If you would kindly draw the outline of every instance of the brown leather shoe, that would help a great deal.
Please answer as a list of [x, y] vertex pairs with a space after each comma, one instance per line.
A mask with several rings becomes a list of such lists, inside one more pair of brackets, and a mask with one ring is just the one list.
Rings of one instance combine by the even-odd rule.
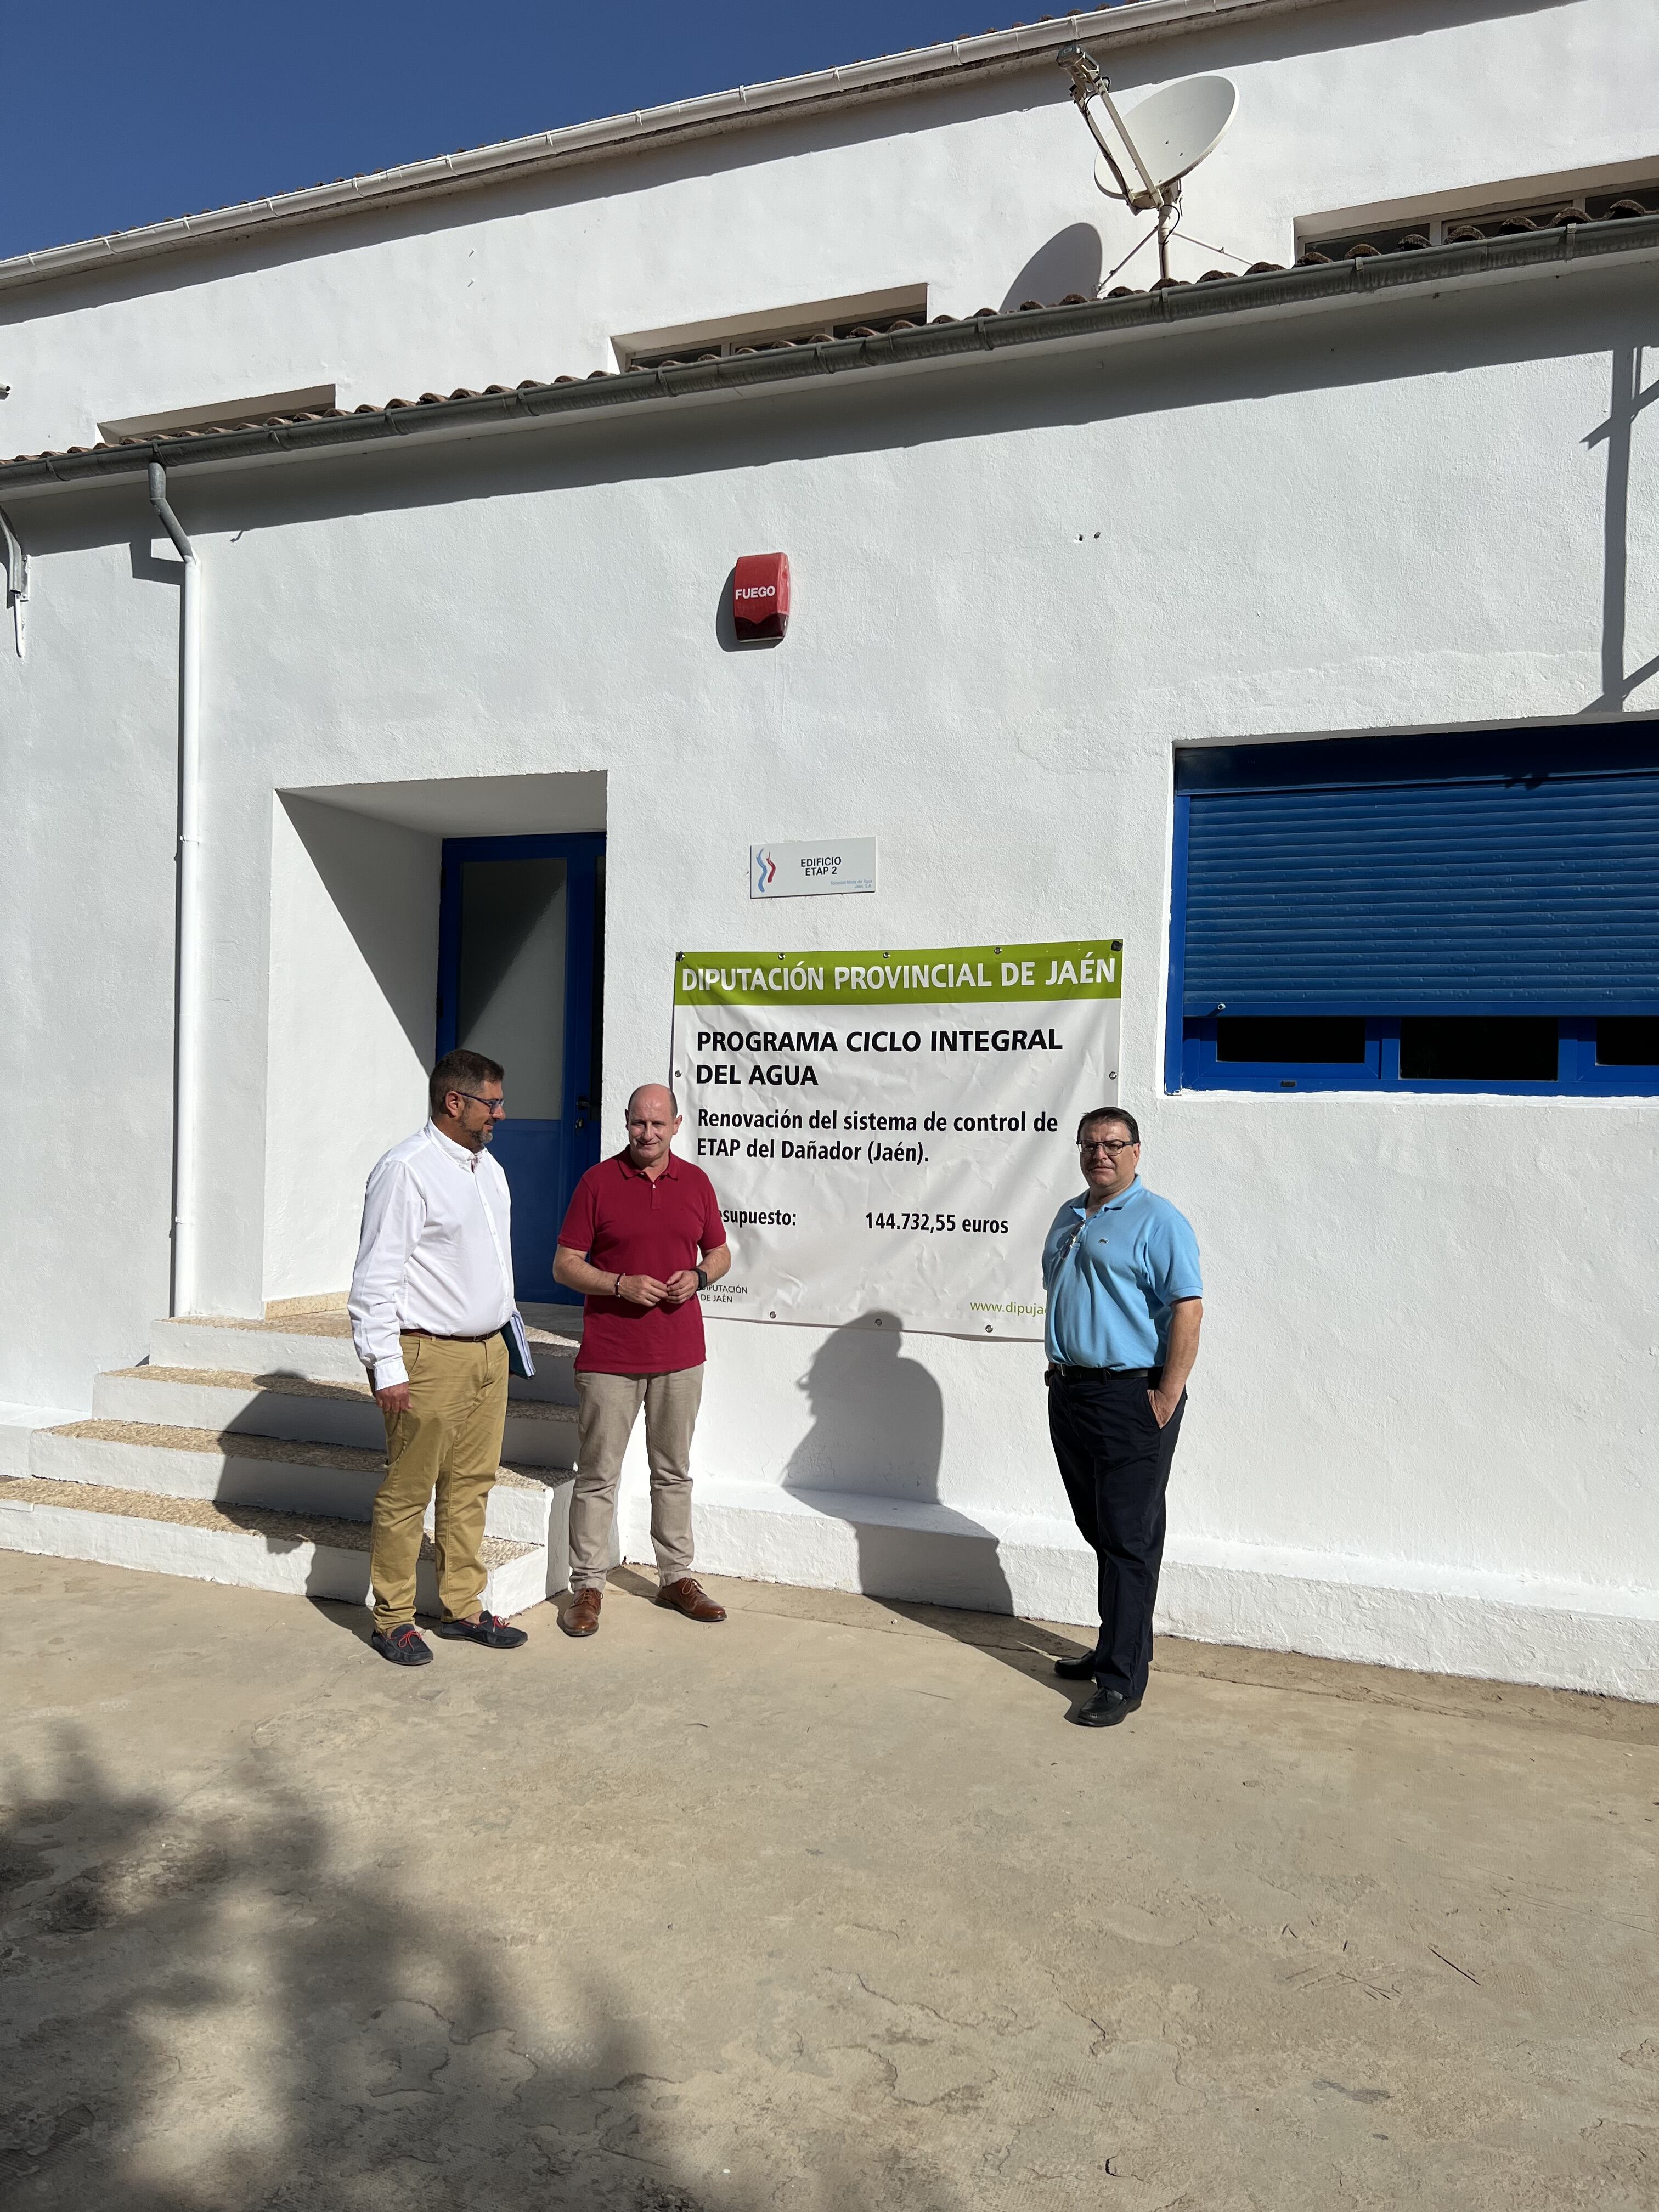
[[672, 1607], [690, 1619], [703, 1622], [720, 1622], [726, 1618], [726, 1609], [709, 1598], [694, 1577], [684, 1577], [659, 1589], [655, 1601], [658, 1606]]
[[598, 1588], [585, 1588], [575, 1594], [572, 1601], [560, 1616], [559, 1626], [568, 1636], [586, 1637], [595, 1634], [599, 1628], [603, 1592]]

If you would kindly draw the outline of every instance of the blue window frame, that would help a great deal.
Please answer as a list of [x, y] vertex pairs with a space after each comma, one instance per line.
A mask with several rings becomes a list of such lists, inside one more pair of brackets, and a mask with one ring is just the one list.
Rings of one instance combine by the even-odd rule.
[[1352, 739], [1178, 752], [1166, 1079], [1169, 1089], [1395, 1091], [1605, 1097], [1659, 1094], [1659, 723], [1393, 741]]

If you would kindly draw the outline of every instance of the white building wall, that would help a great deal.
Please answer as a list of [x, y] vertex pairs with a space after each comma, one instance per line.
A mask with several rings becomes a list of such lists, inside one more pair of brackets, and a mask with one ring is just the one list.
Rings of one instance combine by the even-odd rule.
[[[1632, 670], [1659, 649], [1652, 416], [1637, 422], [1626, 527], [1610, 543], [1607, 416], [1618, 363], [1646, 331], [1650, 280], [1640, 269], [1577, 271], [1436, 296], [1010, 358], [276, 467], [176, 472], [173, 489], [206, 578], [205, 878], [216, 975], [207, 1047], [204, 1286], [213, 1311], [338, 1285], [367, 1160], [419, 1105], [415, 1031], [430, 936], [380, 964], [331, 889], [319, 845], [416, 932], [436, 835], [592, 822], [522, 813], [519, 778], [609, 780], [605, 1116], [616, 1132], [630, 1085], [665, 1067], [674, 951], [757, 941], [744, 861], [750, 841], [874, 830], [883, 842], [879, 896], [768, 908], [767, 941], [783, 950], [1120, 934], [1126, 940], [1122, 1096], [1143, 1118], [1146, 1176], [1195, 1221], [1206, 1257], [1207, 1331], [1171, 1499], [1170, 1625], [1365, 1656], [1659, 1693], [1659, 1502], [1651, 1477], [1659, 1102], [1162, 1093], [1172, 751], [1176, 744], [1606, 714], [1610, 633]], [[166, 1293], [176, 601], [136, 484], [8, 499], [37, 554], [30, 659], [0, 654], [8, 1031], [59, 1092], [1, 1170], [16, 1290], [0, 1350], [0, 1398], [76, 1403], [96, 1367], [135, 1357]], [[699, 1456], [708, 1563], [1081, 1615], [1088, 1588], [1045, 1440], [1039, 1348], [714, 1322]], [[734, 556], [775, 547], [791, 553], [798, 613], [778, 651], [724, 651], [716, 605]], [[354, 1054], [363, 1125], [311, 1131], [303, 1072], [319, 1042]], [[379, 783], [397, 830], [319, 823], [330, 788]], [[896, 1518], [856, 1538], [821, 1500], [837, 1489], [886, 1498]], [[1514, 31], [1613, 20], [1589, 6], [1523, 14]], [[487, 795], [435, 802], [409, 828], [409, 792], [423, 783]]]
[[6, 1399], [27, 1403], [83, 1406], [97, 1368], [126, 1363], [143, 1348], [139, 1310], [165, 1312], [169, 1285], [176, 786], [177, 581], [149, 560], [147, 532], [105, 534], [89, 517], [97, 543], [70, 542], [40, 568], [53, 581], [31, 608], [30, 659], [19, 662], [7, 637], [0, 660], [0, 880], [4, 899], [0, 1027], [9, 1055], [14, 1141], [0, 1148], [0, 1229], [4, 1260]]
[[[94, 441], [99, 422], [334, 382], [341, 405], [616, 367], [611, 337], [927, 283], [934, 314], [1092, 289], [1145, 228], [1093, 191], [1091, 148], [1051, 57], [1008, 73], [952, 77], [886, 99], [578, 163], [490, 185], [276, 230], [66, 281], [0, 288], [9, 400], [0, 406], [0, 449], [9, 454]], [[1242, 106], [1233, 131], [1187, 187], [1187, 230], [1246, 258], [1291, 259], [1298, 217], [1610, 164], [1659, 165], [1650, 90], [1659, 60], [1659, 16], [1647, 0], [1512, 0], [1507, 13], [1455, 0], [1352, 1], [1146, 39], [1127, 17], [1094, 40], [1126, 105], [1171, 78], [1222, 69], [1237, 82]], [[1175, 273], [1195, 278], [1215, 260], [1202, 246], [1176, 243]], [[1145, 253], [1123, 281], [1151, 281]]]

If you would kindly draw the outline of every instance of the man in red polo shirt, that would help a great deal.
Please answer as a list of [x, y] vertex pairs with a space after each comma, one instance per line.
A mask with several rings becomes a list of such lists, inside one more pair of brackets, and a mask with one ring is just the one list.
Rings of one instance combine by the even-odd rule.
[[706, 1348], [698, 1292], [726, 1273], [731, 1262], [726, 1232], [712, 1185], [701, 1169], [672, 1155], [671, 1140], [682, 1125], [673, 1093], [663, 1085], [646, 1085], [634, 1091], [627, 1108], [628, 1147], [588, 1170], [579, 1182], [559, 1234], [553, 1273], [562, 1285], [585, 1296], [584, 1335], [574, 1367], [579, 1401], [579, 1448], [569, 1529], [572, 1601], [560, 1624], [572, 1636], [592, 1636], [599, 1624], [623, 1454], [641, 1405], [645, 1411], [652, 1506], [651, 1529], [660, 1584], [657, 1601], [700, 1622], [726, 1618], [692, 1577], [690, 1446], [702, 1392]]

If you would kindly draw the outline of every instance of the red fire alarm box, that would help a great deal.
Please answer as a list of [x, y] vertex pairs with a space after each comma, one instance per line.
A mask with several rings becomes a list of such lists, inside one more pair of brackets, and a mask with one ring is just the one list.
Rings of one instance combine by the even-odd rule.
[[788, 557], [782, 552], [739, 557], [735, 565], [732, 607], [736, 635], [739, 641], [782, 638], [787, 632], [790, 607], [790, 573]]

